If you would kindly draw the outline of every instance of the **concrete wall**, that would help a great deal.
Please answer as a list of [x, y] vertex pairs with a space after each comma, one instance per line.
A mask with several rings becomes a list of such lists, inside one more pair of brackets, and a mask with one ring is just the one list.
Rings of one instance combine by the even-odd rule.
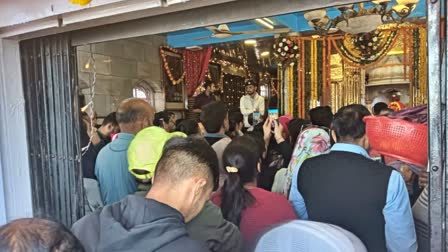
[[123, 1], [124, 0], [98, 0], [92, 1], [88, 6], [82, 6], [68, 2], [70, 1], [46, 0], [33, 1], [25, 0], [1, 0], [0, 17], [0, 27], [3, 27], [20, 24], [58, 15], [82, 10], [84, 11], [91, 8]]
[[0, 186], [3, 186], [0, 190], [0, 226], [8, 221], [19, 218], [29, 217], [33, 216], [31, 188], [31, 184], [29, 170], [28, 149], [25, 110], [25, 100], [23, 92], [20, 63], [19, 45], [17, 41], [0, 39], [0, 120], [2, 124], [0, 128]]
[[89, 86], [93, 83], [93, 65], [92, 60], [89, 61], [92, 50], [95, 61], [96, 71], [96, 80], [94, 102], [94, 108], [99, 117], [105, 116], [110, 112], [115, 111], [120, 102], [125, 99], [133, 96], [133, 88], [143, 81], [148, 84], [155, 93], [153, 105], [157, 111], [163, 110], [165, 106], [164, 97], [162, 90], [162, 81], [161, 60], [159, 54], [159, 47], [166, 44], [166, 37], [162, 35], [155, 35], [131, 39], [127, 39], [82, 46], [78, 46], [78, 61], [79, 83], [81, 92], [86, 96], [87, 103], [90, 98], [90, 90]]

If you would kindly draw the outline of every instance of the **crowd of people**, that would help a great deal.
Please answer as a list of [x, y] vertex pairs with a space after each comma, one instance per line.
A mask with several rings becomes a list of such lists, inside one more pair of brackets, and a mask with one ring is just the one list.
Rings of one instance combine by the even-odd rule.
[[[316, 107], [309, 112], [309, 120], [283, 115], [277, 120], [266, 115], [264, 100], [256, 91], [256, 83], [251, 81], [246, 84], [247, 96], [241, 97], [240, 111], [229, 111], [224, 104], [211, 98], [209, 85], [200, 97], [200, 105], [194, 108], [200, 115], [200, 120], [176, 120], [176, 114], [165, 111], [156, 113], [153, 107], [144, 100], [133, 98], [123, 101], [115, 112], [106, 117], [98, 130], [92, 128], [90, 118], [81, 117], [82, 142], [86, 147], [82, 160], [86, 198], [86, 210], [91, 212], [74, 224], [70, 231], [61, 225], [48, 220], [34, 219], [17, 220], [0, 228], [0, 251], [27, 251], [25, 247], [48, 248], [34, 251], [230, 251], [264, 251], [256, 242], [273, 228], [279, 228], [298, 219], [333, 224], [350, 232], [360, 239], [368, 251], [415, 252], [418, 248], [411, 203], [405, 183], [400, 173], [392, 168], [369, 157], [369, 143], [363, 118], [371, 114], [367, 108], [358, 104], [341, 107], [334, 116], [330, 107]], [[373, 109], [375, 115], [384, 115], [390, 112], [379, 105]], [[283, 247], [293, 246], [292, 240], [284, 240]], [[252, 113], [259, 113], [261, 117], [254, 119]]]

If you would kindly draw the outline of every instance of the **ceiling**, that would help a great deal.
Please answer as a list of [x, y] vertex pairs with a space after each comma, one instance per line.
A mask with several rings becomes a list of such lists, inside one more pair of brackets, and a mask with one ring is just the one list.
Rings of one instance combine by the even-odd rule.
[[[211, 32], [205, 28], [196, 28], [187, 30], [172, 32], [167, 34], [168, 44], [173, 47], [176, 48], [205, 45], [241, 40], [252, 38], [272, 37], [275, 34], [238, 35], [223, 39], [212, 38], [201, 40], [195, 40], [198, 38], [210, 36]], [[273, 21], [276, 28], [287, 27], [291, 29], [291, 32], [303, 32], [312, 30], [304, 17], [304, 13], [290, 13], [271, 17], [269, 18]], [[263, 30], [265, 28], [253, 20], [248, 20], [240, 22], [228, 23], [230, 30], [234, 32], [253, 30]], [[420, 18], [426, 16], [426, 1], [420, 0], [415, 9], [412, 13], [409, 18]], [[327, 15], [331, 18], [333, 18], [340, 14], [339, 10], [335, 8], [329, 8], [327, 11]], [[367, 2], [366, 7], [372, 6]]]

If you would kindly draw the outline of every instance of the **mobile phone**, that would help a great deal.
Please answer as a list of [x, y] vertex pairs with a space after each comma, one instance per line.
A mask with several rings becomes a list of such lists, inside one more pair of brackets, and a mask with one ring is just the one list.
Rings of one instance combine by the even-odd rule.
[[253, 112], [253, 124], [254, 126], [258, 124], [260, 117], [260, 113], [258, 112]]
[[278, 117], [279, 111], [278, 109], [270, 109], [268, 110], [269, 118], [270, 118], [272, 122], [271, 123], [271, 128], [273, 131], [275, 127], [274, 120], [278, 120], [279, 116]]
[[279, 110], [277, 109], [269, 109], [268, 112], [269, 116], [271, 120], [277, 120], [278, 118]]

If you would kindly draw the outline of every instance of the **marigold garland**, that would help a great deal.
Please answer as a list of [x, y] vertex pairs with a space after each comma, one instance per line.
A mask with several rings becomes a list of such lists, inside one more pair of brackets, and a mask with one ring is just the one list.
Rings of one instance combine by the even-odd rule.
[[366, 68], [381, 61], [387, 54], [394, 45], [397, 40], [398, 30], [385, 30], [379, 32], [377, 39], [379, 39], [379, 43], [374, 45], [379, 48], [376, 49], [377, 53], [367, 58], [361, 54], [360, 50], [355, 47], [357, 46], [353, 44], [353, 40], [348, 35], [342, 39], [331, 38], [330, 40], [332, 41], [334, 46], [345, 62], [350, 65], [359, 68]]
[[173, 48], [166, 46], [161, 46], [160, 49], [160, 53], [162, 60], [164, 68], [172, 84], [175, 85], [180, 84], [184, 79], [186, 74], [185, 71], [184, 71], [179, 79], [175, 80], [173, 75], [169, 67], [166, 57], [166, 51], [168, 51], [176, 54], [180, 54], [181, 53], [177, 50]]
[[281, 38], [277, 39], [273, 46], [274, 51], [274, 55], [279, 58], [281, 62], [285, 62], [291, 60], [293, 60], [299, 56], [299, 48], [297, 43], [294, 39], [286, 37], [279, 37]]

